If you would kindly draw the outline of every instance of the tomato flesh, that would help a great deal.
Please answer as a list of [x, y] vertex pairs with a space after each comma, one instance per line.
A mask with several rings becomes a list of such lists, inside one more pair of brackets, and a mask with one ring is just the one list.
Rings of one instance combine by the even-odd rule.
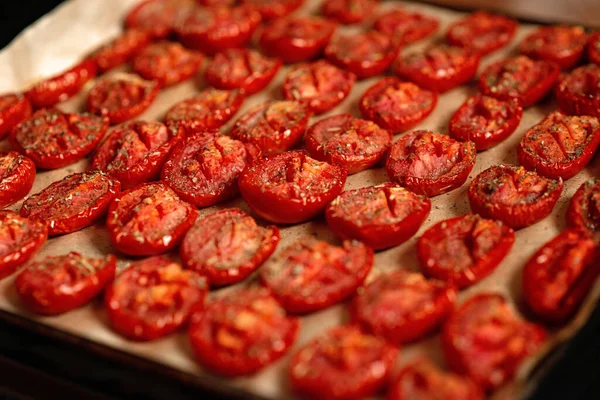
[[379, 31], [389, 36], [393, 37], [396, 42], [402, 44], [410, 44], [425, 38], [435, 33], [439, 26], [439, 21], [432, 17], [418, 13], [409, 12], [405, 10], [395, 9], [382, 14], [378, 17], [374, 23], [374, 28]]
[[563, 76], [559, 81], [556, 88], [556, 95], [557, 103], [561, 111], [570, 115], [585, 115], [594, 116], [600, 118], [600, 65], [590, 64], [578, 68]]
[[142, 30], [134, 29], [128, 29], [122, 34], [108, 43], [96, 50], [91, 56], [94, 61], [99, 72], [104, 72], [121, 65], [131, 60], [136, 54], [150, 43], [151, 37], [148, 33]]
[[572, 198], [567, 213], [567, 223], [568, 225], [581, 230], [589, 230], [593, 232], [600, 232], [600, 180], [593, 178], [583, 183], [575, 193]]
[[20, 123], [31, 116], [32, 110], [31, 104], [27, 98], [20, 94], [14, 94], [10, 93], [8, 94], [0, 95], [0, 140], [4, 138]]
[[583, 27], [555, 26], [542, 27], [526, 37], [519, 46], [520, 52], [533, 59], [539, 59], [551, 61], [559, 64], [562, 69], [568, 69], [572, 67], [581, 59], [587, 43], [588, 38]]
[[361, 22], [370, 17], [377, 5], [377, 0], [327, 0], [322, 3], [322, 14], [326, 17], [337, 21], [343, 24], [352, 24]]
[[592, 34], [589, 40], [588, 45], [588, 53], [587, 51], [589, 61], [597, 65], [600, 65], [600, 32], [595, 32], [597, 33]]
[[32, 160], [16, 152], [0, 152], [0, 209], [10, 205], [20, 200], [28, 194], [32, 187], [36, 176], [36, 167]]
[[129, 12], [125, 19], [125, 26], [129, 28], [140, 30], [147, 33], [153, 38], [158, 39], [167, 37], [172, 33], [175, 22], [184, 15], [191, 11], [195, 5], [194, 0], [147, 0], [140, 3]]
[[20, 216], [10, 211], [0, 211], [0, 280], [10, 275], [31, 258], [43, 245], [47, 238], [47, 229], [46, 224], [28, 219]]
[[302, 6], [305, 0], [241, 0], [241, 4], [247, 4], [256, 8], [263, 20], [274, 20], [285, 16], [293, 12]]
[[446, 36], [447, 41], [452, 44], [464, 47], [470, 47], [482, 55], [488, 54], [504, 46], [511, 40], [515, 33], [518, 26], [517, 21], [501, 15], [492, 14], [484, 11], [477, 11], [452, 24], [448, 30]]

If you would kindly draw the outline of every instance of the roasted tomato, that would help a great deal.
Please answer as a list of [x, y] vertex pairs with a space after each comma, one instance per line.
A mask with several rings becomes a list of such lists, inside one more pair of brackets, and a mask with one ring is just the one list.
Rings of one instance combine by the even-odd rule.
[[537, 351], [545, 341], [546, 333], [542, 327], [528, 322], [519, 318], [502, 295], [491, 293], [484, 293], [472, 297], [453, 312], [444, 326], [442, 336], [442, 344], [446, 360], [455, 371], [467, 375], [482, 387], [489, 390], [497, 388], [512, 379], [516, 370], [523, 360]]
[[410, 82], [404, 82], [392, 77], [381, 80], [367, 90], [360, 99], [359, 105], [360, 111], [364, 118], [373, 121], [383, 128], [395, 133], [403, 132], [415, 126], [431, 114], [437, 103], [438, 93], [424, 89]]
[[600, 32], [596, 32], [590, 37], [588, 45], [588, 57], [589, 61], [596, 64], [596, 65], [600, 65]]
[[429, 214], [431, 204], [428, 198], [413, 193], [396, 184], [390, 182], [375, 186], [352, 190], [344, 191], [329, 204], [325, 214], [327, 223], [331, 230], [343, 239], [357, 239], [376, 250], [380, 250], [398, 245], [406, 241], [416, 233]]
[[190, 12], [195, 5], [194, 0], [145, 0], [131, 10], [125, 18], [125, 25], [130, 28], [138, 29], [146, 32], [154, 38], [166, 38], [173, 30], [173, 26], [176, 20], [186, 13]]
[[268, 289], [256, 285], [250, 288], [238, 290], [211, 302], [200, 312], [192, 316], [189, 332], [192, 348], [199, 362], [210, 371], [223, 376], [231, 377], [255, 373], [282, 357], [294, 343], [299, 329], [299, 322], [297, 318], [287, 316], [284, 310], [270, 294]]
[[361, 22], [370, 17], [373, 13], [377, 5], [377, 0], [324, 0], [322, 4], [321, 10], [324, 16], [343, 24], [352, 24]]
[[568, 69], [574, 66], [581, 59], [587, 43], [588, 38], [583, 27], [555, 26], [550, 26], [546, 27], [542, 27], [526, 37], [521, 43], [519, 47], [520, 52], [533, 59], [540, 59], [554, 62], [559, 65], [563, 69]]
[[263, 20], [270, 20], [280, 18], [285, 16], [300, 8], [303, 4], [305, 0], [241, 0], [241, 4], [247, 4], [254, 7], [260, 14]]
[[573, 227], [594, 232], [600, 231], [600, 179], [590, 179], [583, 183], [575, 193], [572, 198], [567, 213], [567, 224]]
[[103, 172], [96, 171], [71, 174], [51, 184], [40, 192], [30, 196], [24, 202], [20, 211], [21, 216], [48, 224], [48, 234], [52, 236], [75, 232], [93, 224], [96, 220], [105, 215], [109, 205], [120, 191], [120, 183], [116, 180]]
[[480, 93], [468, 98], [458, 110], [453, 115], [449, 123], [449, 134], [456, 139], [462, 141], [472, 141], [478, 150], [485, 150], [495, 146], [510, 136], [517, 128], [522, 118], [523, 110], [517, 99], [507, 100], [500, 100], [490, 96], [482, 95]]
[[355, 240], [343, 242], [341, 247], [335, 246], [310, 236], [305, 236], [270, 258], [260, 270], [260, 276], [264, 284], [271, 289], [273, 294], [288, 312], [304, 314], [324, 309], [340, 302], [350, 297], [363, 282], [372, 268], [374, 255], [373, 250], [364, 244]]
[[286, 63], [295, 63], [303, 61], [308, 61], [318, 56], [324, 49], [327, 45], [336, 28], [335, 24], [328, 20], [315, 17], [290, 17], [276, 20], [267, 25], [260, 36], [259, 43], [262, 50], [268, 55], [280, 58]]
[[515, 33], [518, 26], [517, 21], [501, 15], [492, 14], [484, 11], [477, 11], [454, 23], [450, 26], [446, 34], [447, 41], [452, 44], [463, 47], [470, 47], [480, 54], [485, 55], [490, 53], [504, 46], [511, 40]]
[[414, 82], [421, 87], [441, 93], [467, 83], [473, 79], [479, 66], [480, 56], [469, 49], [455, 46], [449, 46], [444, 44], [440, 44], [429, 48], [424, 51], [415, 52], [408, 55], [400, 57], [395, 67], [395, 71], [399, 76]]
[[264, 219], [277, 223], [290, 224], [302, 222], [311, 219], [322, 211], [328, 202], [332, 200], [341, 192], [346, 180], [347, 172], [344, 167], [321, 162], [311, 158], [303, 151], [289, 151], [284, 153], [268, 157], [254, 163], [242, 171], [239, 178], [239, 189], [244, 199], [255, 212]]
[[32, 112], [31, 104], [27, 98], [21, 94], [11, 94], [0, 95], [0, 140], [7, 136], [13, 129], [16, 126], [24, 120], [30, 117]]
[[90, 153], [100, 141], [109, 127], [109, 122], [107, 118], [84, 113], [78, 114], [64, 113], [55, 108], [38, 110], [28, 119], [19, 124], [12, 132], [9, 138], [12, 147], [16, 150], [32, 159], [36, 166], [43, 169], [57, 169], [75, 163]]
[[103, 46], [96, 50], [91, 56], [97, 67], [98, 72], [103, 72], [109, 70], [127, 62], [132, 59], [134, 55], [144, 48], [150, 43], [151, 37], [146, 31], [135, 29], [128, 29], [122, 34]]
[[333, 164], [338, 164], [346, 168], [349, 174], [353, 174], [377, 165], [385, 156], [391, 143], [392, 136], [388, 130], [380, 128], [375, 122], [355, 118], [349, 113], [345, 113], [323, 119], [311, 126], [307, 132], [305, 140], [306, 149], [313, 158]]
[[24, 93], [34, 107], [38, 108], [51, 107], [60, 102], [64, 101], [78, 93], [88, 81], [96, 76], [96, 66], [94, 61], [88, 58], [72, 67], [72, 68], [59, 74], [45, 79], [39, 82]]
[[245, 98], [241, 90], [237, 89], [229, 91], [209, 88], [204, 90], [195, 96], [177, 103], [168, 110], [164, 117], [164, 121], [171, 131], [175, 132], [184, 137], [191, 136], [200, 132], [217, 130], [220, 127], [228, 122], [238, 111], [242, 105]]
[[415, 13], [400, 9], [396, 9], [384, 13], [379, 16], [374, 23], [374, 28], [379, 31], [393, 38], [398, 44], [409, 44], [425, 38], [436, 32], [439, 26], [439, 20], [419, 13]]
[[32, 187], [36, 176], [36, 167], [32, 160], [16, 152], [0, 152], [0, 209], [12, 204], [18, 201], [28, 194]]
[[166, 336], [174, 332], [187, 322], [191, 314], [202, 306], [208, 288], [206, 279], [193, 271], [183, 270], [180, 265], [164, 256], [155, 256], [132, 263], [130, 267], [116, 277], [115, 281], [107, 288], [104, 299], [109, 321], [114, 330], [126, 337], [134, 340], [147, 341]]
[[145, 79], [157, 82], [159, 87], [167, 87], [192, 78], [198, 71], [205, 57], [201, 53], [191, 50], [187, 50], [180, 43], [166, 41], [162, 41], [151, 44], [137, 54], [132, 62], [132, 67], [135, 72]]
[[486, 67], [479, 77], [478, 86], [482, 93], [489, 96], [504, 100], [517, 99], [524, 108], [526, 108], [533, 105], [543, 98], [552, 88], [558, 78], [560, 71], [560, 67], [556, 64], [552, 62], [543, 60], [535, 61], [525, 56], [518, 56], [496, 62]]
[[456, 189], [465, 183], [475, 163], [476, 157], [475, 145], [471, 142], [458, 142], [446, 135], [420, 130], [402, 136], [399, 140], [393, 143], [386, 161], [386, 167], [387, 175], [392, 179], [413, 192], [430, 196], [435, 196]]
[[107, 284], [114, 279], [116, 268], [116, 258], [112, 255], [102, 258], [92, 258], [86, 257], [76, 252], [71, 252], [61, 256], [49, 256], [40, 261], [31, 262], [23, 271], [19, 273], [15, 281], [16, 290], [23, 304], [36, 313], [44, 315], [53, 315], [65, 313], [80, 307], [88, 303], [102, 291]]
[[212, 86], [219, 89], [241, 89], [246, 94], [250, 95], [258, 92], [265, 88], [272, 81], [282, 64], [281, 60], [274, 58], [265, 57], [257, 51], [248, 49], [228, 49], [223, 52], [216, 54], [206, 69], [206, 80]]
[[107, 221], [107, 225], [112, 245], [119, 251], [125, 254], [137, 256], [147, 256], [166, 252], [177, 246], [187, 231], [194, 223], [198, 214], [195, 208], [179, 199], [174, 191], [162, 183], [150, 183], [138, 186], [121, 194], [110, 204]]
[[521, 140], [517, 150], [518, 161], [527, 169], [534, 170], [545, 177], [568, 179], [576, 175], [590, 162], [600, 143], [600, 122], [596, 117], [582, 116], [567, 116], [558, 111], [554, 111], [539, 123], [528, 130]]
[[47, 239], [47, 229], [46, 224], [24, 218], [10, 211], [0, 211], [0, 279], [10, 275], [20, 266], [26, 262], [40, 249]]
[[143, 80], [136, 75], [130, 74], [116, 74], [108, 77], [100, 79], [90, 91], [87, 98], [87, 111], [108, 117], [111, 124], [118, 124], [134, 118], [145, 112], [154, 101], [158, 93], [158, 86], [156, 82]]
[[301, 139], [306, 129], [310, 116], [310, 112], [302, 103], [294, 101], [281, 101], [271, 100], [250, 109], [235, 122], [231, 132], [231, 136], [245, 143], [251, 143], [259, 147], [264, 155], [269, 155], [281, 153], [295, 146]]
[[574, 115], [588, 115], [600, 118], [600, 65], [590, 64], [578, 68], [563, 76], [559, 81], [556, 88], [556, 95], [557, 103], [560, 109], [567, 114]]
[[515, 240], [515, 233], [511, 228], [499, 221], [483, 218], [476, 214], [468, 214], [442, 221], [427, 230], [419, 239], [417, 245], [417, 253], [422, 270], [427, 276], [449, 282], [460, 288], [468, 287], [489, 275], [502, 261], [511, 249]]
[[292, 390], [310, 399], [319, 400], [342, 400], [367, 398], [379, 392], [386, 384], [397, 357], [398, 350], [379, 338], [363, 333], [355, 326], [348, 325], [334, 327], [311, 341], [299, 350], [292, 358], [289, 369]]

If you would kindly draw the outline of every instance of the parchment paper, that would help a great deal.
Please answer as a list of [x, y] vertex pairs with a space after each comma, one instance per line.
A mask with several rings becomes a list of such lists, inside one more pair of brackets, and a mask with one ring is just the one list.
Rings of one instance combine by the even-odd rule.
[[[23, 90], [39, 78], [51, 75], [71, 65], [101, 43], [116, 35], [120, 30], [123, 15], [137, 0], [70, 0], [37, 22], [0, 53], [0, 92]], [[155, 361], [185, 372], [207, 376], [194, 361], [184, 331], [166, 338], [148, 343], [136, 343], [125, 339], [110, 331], [100, 301], [58, 317], [38, 317], [29, 313], [20, 305], [13, 286], [14, 276], [0, 281], [0, 309], [17, 314], [81, 337]], [[567, 182], [563, 194], [552, 215], [533, 226], [517, 231], [514, 248], [492, 275], [460, 294], [459, 303], [478, 292], [493, 291], [505, 294], [518, 309], [523, 310], [520, 284], [522, 267], [533, 252], [564, 228], [564, 215], [569, 199], [582, 182], [591, 176], [600, 176], [600, 158], [596, 157], [582, 173]], [[415, 249], [416, 238], [426, 229], [440, 220], [466, 213], [469, 209], [466, 193], [468, 183], [448, 194], [432, 198], [432, 212], [418, 234], [406, 243], [393, 249], [377, 253], [374, 268], [369, 281], [383, 272], [399, 268], [418, 270]], [[555, 107], [551, 99], [526, 110], [519, 128], [510, 138], [497, 147], [478, 154], [477, 162], [468, 181], [488, 167], [500, 163], [517, 164], [515, 148], [525, 131]], [[62, 254], [74, 249], [92, 257], [112, 251], [102, 222], [81, 231], [49, 240], [37, 257]], [[562, 329], [552, 330], [547, 347], [521, 369], [515, 385], [504, 390], [498, 397], [515, 398], [514, 391], [523, 394], [529, 382], [528, 371], [548, 351], [562, 341], [569, 339], [587, 319], [600, 294], [598, 283], [575, 319]], [[230, 385], [266, 398], [291, 398], [284, 371], [290, 356], [252, 377], [223, 381]], [[476, 88], [472, 86], [459, 88], [442, 95], [434, 113], [416, 128], [445, 132], [450, 116]], [[300, 336], [292, 352], [325, 329], [345, 321], [346, 317], [344, 306], [340, 305], [303, 317]], [[199, 73], [198, 78], [162, 91], [157, 100], [141, 118], [160, 119], [166, 110], [178, 101], [191, 96], [205, 86]], [[404, 2], [386, 3], [380, 9], [403, 7], [424, 12], [440, 19], [441, 25], [438, 36], [406, 48], [403, 52], [417, 51], [441, 37], [449, 23], [464, 14], [433, 6]], [[282, 229], [281, 249], [303, 234], [311, 233], [334, 243], [339, 242], [327, 228], [321, 217], [314, 221]], [[435, 335], [403, 348], [399, 364], [419, 354], [426, 354], [443, 366], [444, 362], [440, 349], [439, 338]], [[59, 170], [39, 172], [32, 190], [33, 194], [70, 173], [84, 170], [88, 164], [87, 159]], [[380, 168], [362, 172], [349, 177], [346, 189], [358, 188], [388, 181], [384, 170]], [[361, 94], [380, 78], [372, 78], [357, 83], [348, 99], [325, 116], [348, 111], [358, 116], [357, 102]], [[280, 86], [287, 70], [285, 67], [268, 88], [247, 100], [239, 115], [253, 105], [271, 98], [280, 98]], [[513, 54], [515, 45], [536, 26], [522, 24], [515, 38], [508, 47], [483, 59], [481, 68], [493, 61]], [[79, 96], [58, 106], [65, 111], [80, 111], [91, 82]], [[306, 13], [317, 9], [319, 2], [309, 1], [301, 12]], [[239, 206], [246, 209], [245, 204], [239, 199], [217, 207]], [[212, 293], [218, 296], [233, 289], [228, 288]], [[214, 207], [202, 210], [201, 215], [214, 211]], [[5, 141], [0, 143], [0, 149], [9, 148]], [[222, 130], [228, 132], [231, 123]], [[21, 208], [19, 203], [11, 209]], [[120, 266], [126, 265], [123, 257]]]

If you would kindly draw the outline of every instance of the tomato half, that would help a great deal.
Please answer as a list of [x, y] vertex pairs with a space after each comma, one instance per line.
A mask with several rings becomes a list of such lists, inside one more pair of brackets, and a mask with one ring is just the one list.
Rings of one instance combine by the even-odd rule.
[[103, 258], [94, 258], [86, 257], [76, 252], [70, 252], [60, 256], [49, 256], [39, 261], [31, 262], [23, 271], [19, 273], [15, 281], [16, 290], [22, 303], [29, 309], [40, 315], [55, 315], [65, 313], [83, 306], [88, 303], [102, 291], [107, 284], [114, 279], [116, 268], [116, 257], [109, 255]]
[[32, 160], [16, 152], [0, 152], [0, 209], [17, 202], [28, 194], [32, 187], [36, 176], [36, 167]]
[[57, 169], [75, 163], [90, 153], [100, 141], [109, 127], [109, 122], [107, 118], [84, 113], [78, 114], [64, 113], [55, 108], [38, 110], [28, 119], [19, 124], [12, 132], [9, 138], [10, 143], [13, 148], [31, 159], [38, 168], [49, 169]]
[[457, 21], [450, 26], [446, 34], [446, 40], [451, 44], [464, 47], [470, 47], [482, 55], [488, 54], [504, 46], [511, 40], [515, 33], [518, 26], [518, 22], [502, 15], [493, 14], [483, 11], [477, 11]]
[[395, 66], [395, 71], [397, 75], [408, 80], [412, 81], [423, 88], [442, 93], [459, 86], [467, 83], [473, 79], [477, 71], [480, 60], [480, 56], [468, 48], [439, 44], [428, 48], [424, 51], [415, 52], [408, 55], [399, 57], [398, 61]]
[[241, 4], [247, 4], [254, 7], [260, 14], [263, 20], [271, 20], [283, 17], [293, 12], [299, 8], [304, 4], [304, 0], [241, 0]]
[[155, 256], [132, 263], [130, 267], [116, 277], [113, 283], [106, 290], [104, 300], [108, 318], [112, 328], [120, 334], [133, 340], [146, 341], [157, 339], [168, 335], [174, 332], [187, 322], [192, 313], [202, 307], [208, 288], [206, 279], [193, 271], [183, 270], [180, 265], [164, 256]]
[[415, 193], [430, 196], [435, 196], [455, 189], [463, 185], [467, 179], [476, 161], [476, 150], [473, 142], [459, 142], [446, 135], [422, 130], [403, 135], [398, 141], [393, 143], [386, 161], [386, 167], [387, 175], [393, 180]]
[[394, 133], [404, 132], [418, 124], [431, 114], [437, 104], [438, 96], [436, 92], [421, 88], [411, 82], [404, 82], [392, 77], [382, 79], [366, 91], [359, 101], [359, 108], [363, 117]]
[[309, 399], [322, 400], [339, 400], [367, 398], [379, 392], [386, 384], [398, 354], [398, 350], [379, 338], [363, 333], [355, 326], [347, 325], [332, 328], [311, 341], [295, 353], [290, 363], [289, 372], [293, 391]]
[[558, 111], [554, 111], [536, 125], [529, 129], [522, 138], [517, 149], [518, 162], [527, 169], [534, 170], [545, 177], [568, 179], [576, 175], [590, 162], [600, 143], [600, 122], [596, 117], [582, 116], [567, 116]]
[[377, 6], [377, 0], [326, 0], [322, 2], [321, 10], [323, 15], [328, 18], [332, 19], [342, 24], [352, 24], [362, 22], [368, 18], [370, 18]]
[[485, 150], [495, 146], [510, 136], [517, 128], [522, 118], [523, 110], [517, 99], [507, 100], [501, 100], [477, 93], [473, 96], [468, 98], [454, 114], [449, 123], [449, 134], [456, 139], [462, 141], [472, 141], [478, 150]]
[[0, 95], [0, 140], [7, 136], [13, 129], [16, 126], [24, 120], [30, 117], [32, 112], [31, 104], [27, 98], [21, 94], [15, 93]]
[[10, 211], [0, 211], [0, 279], [8, 276], [14, 272], [19, 267], [29, 260], [43, 245], [47, 239], [47, 229], [46, 224], [21, 217], [15, 213]]
[[374, 28], [379, 31], [393, 38], [398, 44], [409, 44], [425, 38], [436, 32], [439, 26], [439, 21], [435, 18], [429, 16], [400, 9], [395, 9], [386, 12], [378, 16], [374, 23]]
[[236, 121], [231, 131], [231, 136], [245, 143], [255, 144], [266, 155], [278, 154], [295, 146], [301, 139], [306, 129], [311, 114], [302, 103], [294, 101], [283, 101], [271, 100], [255, 106], [249, 110]]
[[542, 99], [552, 88], [559, 77], [560, 67], [556, 64], [552, 62], [543, 60], [535, 61], [525, 56], [518, 56], [496, 62], [486, 67], [479, 77], [478, 85], [481, 92], [485, 95], [504, 100], [517, 99], [524, 108], [530, 107]]
[[532, 59], [538, 59], [551, 61], [557, 63], [563, 69], [568, 69], [574, 66], [581, 58], [587, 44], [588, 37], [583, 27], [555, 26], [549, 26], [540, 28], [526, 37], [519, 45], [519, 51]]
[[146, 32], [153, 38], [164, 38], [172, 34], [174, 22], [183, 15], [191, 11], [195, 5], [194, 0], [145, 0], [132, 9], [127, 15], [125, 19], [125, 27], [137, 29]]
[[417, 254], [423, 272], [429, 277], [449, 282], [460, 288], [466, 288], [481, 280], [493, 272], [510, 251], [515, 240], [515, 233], [511, 228], [499, 221], [483, 218], [476, 214], [467, 214], [439, 222], [424, 232], [417, 242]]
[[125, 254], [137, 256], [153, 255], [166, 252], [177, 246], [185, 234], [194, 223], [198, 214], [197, 210], [187, 203], [179, 199], [175, 192], [163, 183], [147, 183], [122, 193], [111, 203], [108, 212], [107, 227], [112, 245], [119, 251]]
[[110, 204], [120, 191], [120, 183], [116, 180], [103, 172], [97, 171], [70, 174], [61, 180], [54, 182], [40, 192], [29, 196], [22, 206], [20, 212], [22, 216], [48, 224], [48, 235], [53, 236], [75, 232], [91, 225], [106, 213]]
[[104, 72], [121, 65], [131, 60], [136, 54], [150, 43], [151, 37], [146, 31], [135, 29], [128, 29], [122, 34], [106, 44], [97, 49], [91, 56], [96, 65], [98, 72]]
[[241, 194], [253, 211], [266, 220], [277, 223], [290, 224], [302, 222], [311, 219], [322, 211], [328, 202], [334, 199], [341, 191], [346, 181], [347, 171], [341, 166], [318, 161], [306, 155], [305, 151], [289, 151], [281, 154], [267, 157], [252, 164], [242, 171], [239, 178], [239, 187]]
[[192, 348], [199, 362], [212, 372], [229, 377], [254, 374], [282, 357], [294, 343], [299, 329], [299, 322], [297, 318], [286, 316], [285, 311], [270, 294], [268, 289], [257, 285], [247, 289], [242, 289], [217, 299], [206, 305], [205, 309], [192, 316], [189, 333]]
[[371, 121], [355, 118], [349, 112], [322, 119], [308, 129], [305, 140], [306, 149], [313, 158], [333, 164], [342, 165], [351, 174], [370, 168], [378, 164], [385, 156], [391, 143], [392, 137], [390, 132]]
[[600, 32], [597, 32], [590, 36], [588, 44], [588, 53], [587, 51], [589, 61], [597, 65], [600, 65]]
[[328, 20], [316, 17], [299, 17], [292, 16], [275, 20], [266, 26], [260, 36], [259, 43], [261, 49], [265, 54], [282, 59], [286, 63], [294, 63], [311, 60], [320, 55], [327, 45], [336, 28], [336, 24]]
[[600, 118], [600, 65], [590, 64], [585, 66], [580, 67], [565, 75], [560, 79], [556, 87], [556, 99], [560, 110], [569, 115], [588, 115]]
[[568, 225], [583, 230], [589, 230], [593, 232], [600, 232], [600, 180], [593, 178], [583, 183], [574, 194], [570, 202], [566, 217]]

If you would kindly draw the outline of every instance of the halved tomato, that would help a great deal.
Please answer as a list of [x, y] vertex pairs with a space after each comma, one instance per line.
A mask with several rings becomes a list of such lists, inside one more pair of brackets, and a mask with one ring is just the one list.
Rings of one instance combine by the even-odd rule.
[[574, 66], [581, 58], [587, 44], [588, 37], [583, 27], [556, 26], [541, 27], [529, 35], [520, 43], [519, 48], [520, 52], [533, 59], [539, 59], [551, 61], [557, 63], [563, 69], [568, 69]]
[[600, 32], [595, 32], [590, 38], [588, 44], [588, 57], [589, 61], [597, 65], [600, 65]]
[[30, 159], [16, 152], [0, 152], [0, 209], [12, 204], [20, 200], [28, 194], [32, 187], [36, 176], [36, 168], [34, 162]]
[[31, 104], [27, 98], [21, 94], [17, 93], [10, 93], [8, 94], [0, 95], [0, 140], [7, 136], [13, 129], [16, 126], [23, 121], [31, 116], [32, 110]]
[[379, 0], [323, 0], [321, 8], [322, 14], [326, 17], [335, 20], [340, 23], [345, 24], [352, 24], [361, 22], [370, 17], [373, 13]]
[[501, 15], [493, 14], [483, 11], [477, 11], [452, 24], [449, 28], [446, 34], [447, 41], [452, 44], [464, 47], [470, 47], [482, 55], [488, 54], [504, 46], [511, 40], [515, 33], [518, 26], [517, 21]]
[[254, 7], [260, 14], [263, 20], [271, 20], [283, 17], [293, 12], [299, 8], [304, 4], [304, 0], [241, 0], [241, 4], [246, 4]]
[[425, 38], [436, 32], [439, 26], [439, 21], [435, 18], [425, 15], [400, 9], [394, 9], [380, 15], [374, 22], [374, 28], [379, 31], [393, 38], [397, 42], [404, 45], [412, 43]]
[[574, 194], [570, 202], [566, 217], [568, 225], [583, 230], [589, 230], [593, 232], [600, 232], [600, 179], [592, 178], [583, 183]]
[[94, 60], [99, 73], [104, 72], [130, 61], [136, 54], [150, 43], [151, 37], [146, 31], [135, 29], [128, 29], [119, 36], [102, 46], [92, 53], [90, 57]]
[[46, 224], [36, 221], [30, 220], [10, 211], [0, 211], [0, 279], [7, 277], [32, 257], [43, 245], [47, 239], [47, 229]]
[[590, 64], [578, 68], [562, 76], [556, 87], [556, 99], [560, 110], [569, 115], [585, 115], [594, 116], [600, 118], [600, 65]]
[[145, 0], [140, 3], [129, 12], [125, 19], [125, 27], [138, 29], [147, 33], [152, 37], [157, 39], [169, 36], [173, 31], [173, 26], [176, 20], [190, 11], [194, 8], [195, 4], [194, 0]]

